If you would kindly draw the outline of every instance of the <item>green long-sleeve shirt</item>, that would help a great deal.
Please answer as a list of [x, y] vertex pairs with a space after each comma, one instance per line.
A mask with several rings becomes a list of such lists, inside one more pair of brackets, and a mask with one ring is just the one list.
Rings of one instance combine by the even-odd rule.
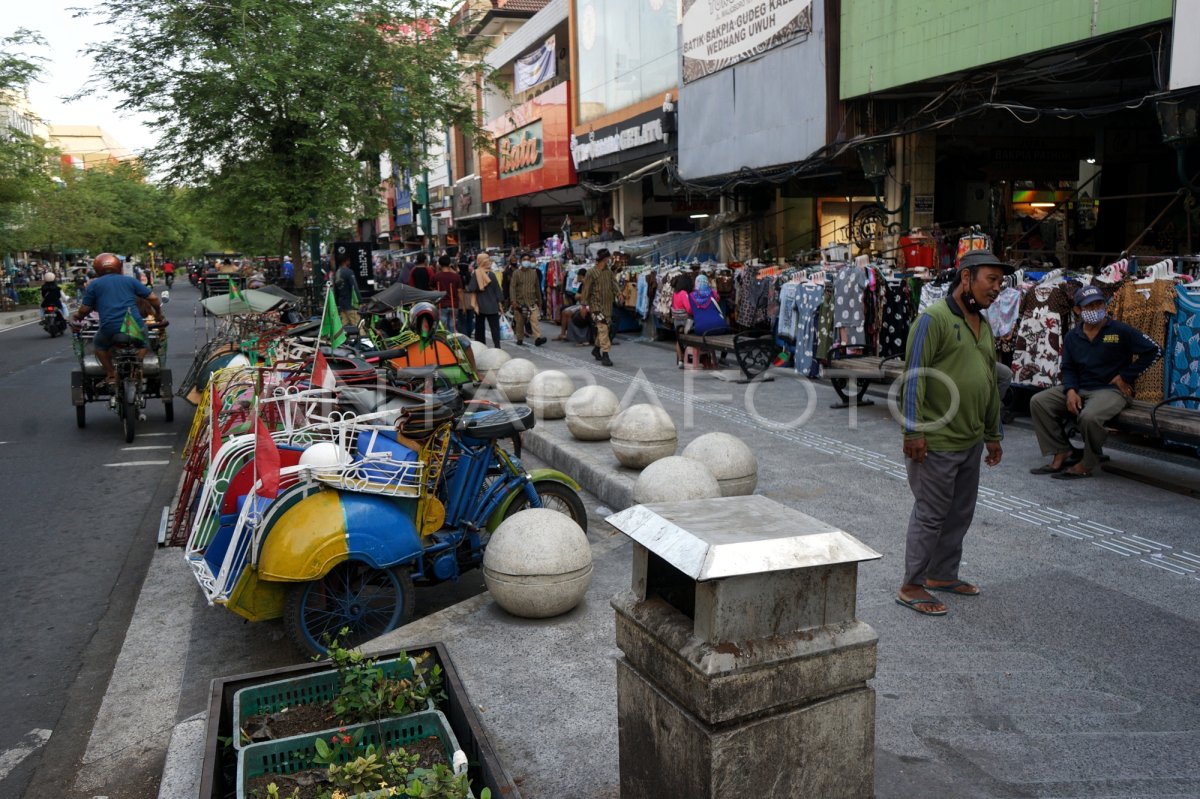
[[977, 338], [952, 295], [927, 309], [910, 330], [907, 345], [907, 370], [902, 377], [901, 402], [905, 440], [925, 438], [930, 451], [960, 451], [971, 448], [981, 440], [998, 441], [1001, 437], [994, 337], [986, 319], [981, 319]]

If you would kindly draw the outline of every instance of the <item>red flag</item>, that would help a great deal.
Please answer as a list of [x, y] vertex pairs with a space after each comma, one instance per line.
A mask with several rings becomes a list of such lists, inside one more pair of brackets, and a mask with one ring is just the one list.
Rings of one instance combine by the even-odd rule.
[[273, 499], [277, 496], [280, 480], [280, 455], [277, 447], [261, 418], [256, 411], [254, 420], [255, 434], [255, 454], [254, 458], [256, 475], [261, 484], [257, 494], [261, 497]]
[[336, 375], [330, 367], [327, 360], [322, 353], [318, 350], [315, 357], [311, 381], [312, 388], [319, 388], [331, 391], [335, 388], [336, 382]]
[[221, 446], [220, 415], [221, 399], [216, 389], [215, 382], [210, 379], [210, 464], [215, 462], [218, 452]]

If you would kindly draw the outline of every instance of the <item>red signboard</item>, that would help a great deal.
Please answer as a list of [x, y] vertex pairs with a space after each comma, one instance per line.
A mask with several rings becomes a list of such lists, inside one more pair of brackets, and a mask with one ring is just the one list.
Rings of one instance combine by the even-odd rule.
[[487, 127], [493, 137], [494, 151], [480, 153], [480, 170], [482, 178], [482, 201], [486, 203], [576, 184], [576, 176], [570, 152], [571, 122], [569, 108], [569, 85], [564, 82], [492, 121]]

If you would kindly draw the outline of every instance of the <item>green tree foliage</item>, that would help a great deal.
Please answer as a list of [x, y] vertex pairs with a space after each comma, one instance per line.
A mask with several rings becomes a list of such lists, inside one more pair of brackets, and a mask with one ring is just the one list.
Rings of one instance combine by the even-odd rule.
[[66, 248], [82, 248], [94, 253], [102, 251], [136, 254], [146, 253], [148, 242], [154, 241], [158, 252], [177, 256], [197, 253], [212, 242], [198, 236], [196, 222], [187, 211], [185, 200], [177, 196], [177, 190], [146, 181], [143, 167], [137, 162], [117, 162], [80, 171], [68, 171], [59, 187], [40, 192], [28, 205], [22, 229], [22, 243], [25, 248], [53, 252]]
[[452, 124], [474, 132], [472, 81], [463, 81], [463, 56], [471, 47], [447, 22], [448, 12], [444, 7], [382, 0], [229, 0], [214, 2], [167, 0], [103, 0], [91, 11], [116, 29], [114, 38], [93, 48], [101, 83], [122, 99], [120, 108], [151, 113], [159, 122], [160, 144], [147, 155], [153, 167], [181, 184], [207, 187], [229, 219], [261, 219], [264, 227], [287, 230], [293, 256], [299, 257], [300, 232], [312, 216], [326, 227], [355, 213], [370, 217], [376, 212], [375, 171], [370, 165], [380, 153], [418, 152], [423, 138]]
[[[40, 190], [49, 186], [49, 174], [47, 168], [48, 151], [27, 132], [20, 129], [0, 126], [0, 253], [14, 248], [18, 235], [17, 226], [25, 204]], [[36, 34], [20, 28], [13, 34], [0, 40], [0, 105], [15, 105], [40, 74], [42, 59], [35, 55], [25, 55], [27, 49], [45, 45], [44, 40]]]

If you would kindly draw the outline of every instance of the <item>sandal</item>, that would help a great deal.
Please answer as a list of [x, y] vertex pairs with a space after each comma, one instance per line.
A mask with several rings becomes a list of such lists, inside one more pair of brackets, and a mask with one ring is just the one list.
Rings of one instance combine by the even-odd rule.
[[1065, 480], [1073, 480], [1091, 478], [1093, 474], [1067, 470], [1053, 476], [1054, 479]]
[[1048, 464], [1035, 468], [1029, 470], [1031, 474], [1036, 475], [1059, 474], [1071, 464], [1065, 461], [1062, 465], [1056, 468]]
[[952, 593], [963, 596], [978, 596], [981, 592], [977, 586], [959, 580], [941, 586], [937, 586], [926, 583], [924, 587], [930, 591], [938, 591]]
[[905, 606], [923, 615], [932, 616], [943, 616], [947, 614], [947, 609], [935, 610], [930, 610], [922, 609], [921, 605], [940, 605], [943, 604], [934, 599], [915, 599], [907, 600], [898, 596], [894, 600], [899, 604]]

